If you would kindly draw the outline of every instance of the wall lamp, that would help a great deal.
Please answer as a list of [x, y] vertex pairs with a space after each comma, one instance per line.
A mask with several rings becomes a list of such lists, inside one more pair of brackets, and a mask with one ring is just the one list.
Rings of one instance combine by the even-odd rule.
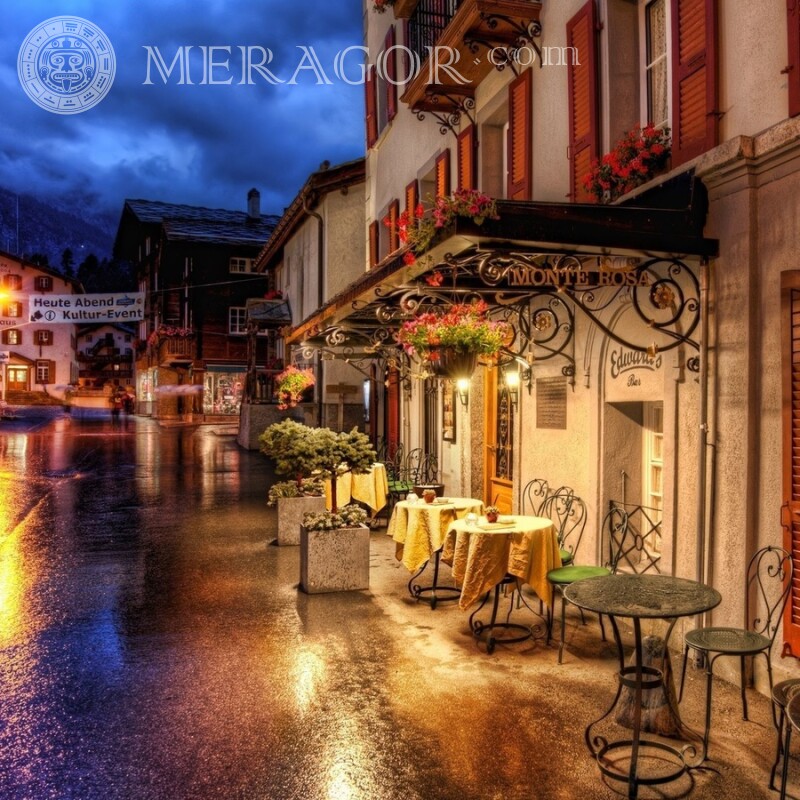
[[469, 394], [470, 382], [469, 378], [459, 378], [456, 382], [456, 390], [462, 405], [467, 406], [469, 401]]
[[523, 367], [515, 370], [506, 370], [503, 374], [503, 380], [508, 391], [512, 405], [515, 407], [519, 404], [520, 385], [524, 383], [530, 395], [532, 384], [532, 371], [530, 366], [526, 362]]

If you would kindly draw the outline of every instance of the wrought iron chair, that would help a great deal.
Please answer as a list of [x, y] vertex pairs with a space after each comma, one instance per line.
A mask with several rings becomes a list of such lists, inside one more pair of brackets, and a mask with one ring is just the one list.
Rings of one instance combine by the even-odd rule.
[[392, 448], [388, 449], [385, 464], [387, 476], [388, 494], [387, 512], [390, 517], [396, 501], [404, 499], [413, 486], [408, 480], [405, 467], [405, 452], [402, 443], [395, 445], [392, 453]]
[[523, 515], [530, 514], [536, 516], [540, 516], [544, 504], [547, 499], [549, 486], [546, 479], [534, 478], [527, 483], [522, 492], [521, 505]]
[[428, 453], [424, 455], [417, 471], [416, 480], [413, 485], [415, 492], [421, 496], [421, 492], [427, 489], [434, 489], [440, 497], [444, 491], [444, 485], [439, 481], [438, 460], [435, 454]]
[[571, 488], [563, 486], [551, 494], [545, 499], [540, 508], [540, 514], [552, 520], [556, 528], [561, 556], [562, 566], [571, 564], [581, 541], [587, 520], [585, 503], [580, 498], [576, 496]]
[[422, 448], [414, 448], [407, 453], [404, 466], [406, 478], [412, 486], [419, 481], [421, 467], [425, 457], [425, 454]]
[[[755, 552], [748, 565], [745, 592], [746, 628], [724, 627], [704, 627], [688, 632], [684, 638], [684, 649], [679, 696], [679, 703], [682, 698], [689, 648], [703, 654], [706, 665], [706, 712], [704, 738], [704, 747], [707, 755], [711, 718], [712, 686], [713, 668], [717, 659], [724, 656], [739, 656], [743, 719], [748, 720], [745, 673], [745, 658], [762, 655], [766, 662], [771, 694], [773, 690], [771, 659], [771, 651], [789, 595], [793, 572], [792, 556], [789, 552], [779, 547], [767, 546]], [[773, 704], [773, 722], [778, 729], [777, 713]]]
[[[566, 516], [569, 534], [573, 536], [572, 542], [567, 537], [561, 544], [562, 553], [565, 549], [573, 558], [566, 565], [549, 571], [546, 576], [554, 591], [553, 605], [550, 609], [548, 624], [548, 644], [552, 636], [556, 590], [561, 596], [560, 623], [560, 637], [558, 663], [561, 665], [565, 640], [566, 614], [566, 598], [564, 594], [566, 587], [579, 580], [613, 574], [616, 572], [622, 547], [615, 546], [626, 538], [628, 527], [628, 513], [617, 507], [611, 508], [604, 517], [601, 530], [609, 548], [607, 564], [603, 566], [578, 565], [573, 562], [585, 527], [586, 509], [582, 500], [574, 495], [568, 495], [569, 510]], [[550, 505], [557, 509], [564, 501], [555, 494]], [[602, 639], [606, 641], [602, 615], [599, 617]]]

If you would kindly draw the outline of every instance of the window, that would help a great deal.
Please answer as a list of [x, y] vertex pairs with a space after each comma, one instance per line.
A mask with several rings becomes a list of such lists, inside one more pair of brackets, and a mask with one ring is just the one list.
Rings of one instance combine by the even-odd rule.
[[34, 282], [34, 286], [36, 291], [51, 291], [53, 286], [53, 282], [51, 276], [37, 276]]
[[3, 277], [2, 284], [4, 288], [15, 290], [20, 290], [22, 287], [22, 279], [20, 275], [10, 274], [5, 274]]
[[249, 273], [253, 272], [253, 258], [231, 257], [229, 264], [229, 272], [234, 273]]
[[651, 0], [644, 6], [643, 33], [643, 75], [645, 84], [643, 94], [643, 117], [645, 122], [651, 123], [658, 127], [668, 126], [671, 119], [670, 110], [668, 39], [668, 19], [667, 0]]
[[242, 307], [231, 307], [229, 310], [229, 333], [234, 334], [246, 334], [246, 308]]
[[[663, 508], [663, 476], [664, 472], [663, 423], [663, 402], [648, 402], [644, 404], [643, 469], [643, 505], [659, 513], [648, 515], [660, 524]], [[660, 555], [661, 543], [661, 536], [647, 537], [646, 546], [651, 555]]]
[[457, 188], [460, 190], [477, 188], [476, 173], [477, 140], [475, 126], [471, 124], [458, 134], [457, 141]]
[[3, 344], [14, 345], [22, 345], [22, 331], [13, 328], [2, 331], [2, 340]]
[[22, 317], [22, 302], [10, 302], [2, 306], [2, 315], [8, 317]]
[[377, 221], [372, 221], [369, 226], [369, 264], [370, 268], [374, 267], [379, 261], [379, 233], [380, 235], [379, 224]]
[[52, 366], [53, 362], [45, 360], [36, 360], [36, 383], [41, 384], [47, 384], [52, 382], [51, 379], [53, 373]]
[[36, 330], [34, 333], [34, 340], [35, 344], [42, 345], [53, 345], [53, 332], [49, 330]]

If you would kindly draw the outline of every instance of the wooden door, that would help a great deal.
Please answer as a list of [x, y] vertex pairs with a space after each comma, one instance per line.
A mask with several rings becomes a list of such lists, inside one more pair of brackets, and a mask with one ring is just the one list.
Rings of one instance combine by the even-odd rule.
[[485, 439], [485, 502], [498, 506], [502, 513], [511, 513], [513, 505], [514, 423], [514, 410], [509, 393], [504, 382], [499, 380], [499, 370], [493, 367], [486, 370], [485, 392], [486, 398]]
[[24, 366], [7, 366], [7, 389], [13, 391], [28, 391], [28, 368]]

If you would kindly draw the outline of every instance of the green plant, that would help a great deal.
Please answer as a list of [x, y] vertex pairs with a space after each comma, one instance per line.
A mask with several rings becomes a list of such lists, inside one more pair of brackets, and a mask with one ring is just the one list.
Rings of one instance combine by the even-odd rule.
[[404, 210], [395, 221], [389, 215], [383, 219], [384, 226], [391, 228], [396, 225], [400, 243], [408, 247], [403, 259], [406, 264], [415, 263], [418, 256], [428, 249], [437, 231], [447, 226], [457, 217], [471, 218], [479, 226], [487, 219], [498, 219], [495, 200], [477, 190], [461, 189], [448, 196], [437, 196], [427, 209], [420, 202], [413, 211]]
[[658, 129], [651, 125], [641, 128], [634, 128], [622, 139], [616, 145], [613, 150], [593, 162], [590, 172], [583, 178], [583, 185], [586, 191], [602, 202], [610, 202], [636, 187], [652, 179], [668, 162], [671, 152], [670, 128]]
[[271, 486], [268, 493], [268, 499], [267, 506], [275, 506], [279, 498], [294, 498], [312, 496], [320, 496], [324, 494], [324, 481], [313, 479], [301, 479], [300, 483], [294, 480], [278, 482]]
[[481, 300], [468, 304], [453, 304], [444, 313], [426, 312], [403, 324], [397, 336], [398, 341], [410, 355], [416, 354], [423, 358], [436, 359], [440, 350], [446, 348], [465, 353], [475, 353], [489, 355], [497, 353], [506, 341], [510, 333], [509, 324], [502, 322], [496, 322], [488, 319], [488, 305]]
[[373, 0], [373, 11], [380, 13], [385, 13], [386, 8], [394, 6], [395, 0]]
[[294, 407], [301, 401], [303, 392], [315, 384], [316, 380], [311, 368], [301, 369], [291, 365], [275, 376], [276, 386], [275, 393], [279, 400], [278, 409], [285, 409]]
[[333, 508], [336, 512], [336, 484], [338, 476], [344, 472], [368, 472], [377, 456], [367, 436], [355, 429], [349, 432], [336, 433], [328, 428], [312, 428], [291, 420], [286, 420], [269, 426], [259, 438], [260, 450], [275, 461], [275, 467], [277, 475], [293, 475], [298, 486], [306, 478], [330, 479]]
[[367, 511], [357, 504], [347, 504], [337, 511], [305, 512], [302, 525], [308, 530], [330, 530], [354, 527], [365, 524], [367, 517]]

